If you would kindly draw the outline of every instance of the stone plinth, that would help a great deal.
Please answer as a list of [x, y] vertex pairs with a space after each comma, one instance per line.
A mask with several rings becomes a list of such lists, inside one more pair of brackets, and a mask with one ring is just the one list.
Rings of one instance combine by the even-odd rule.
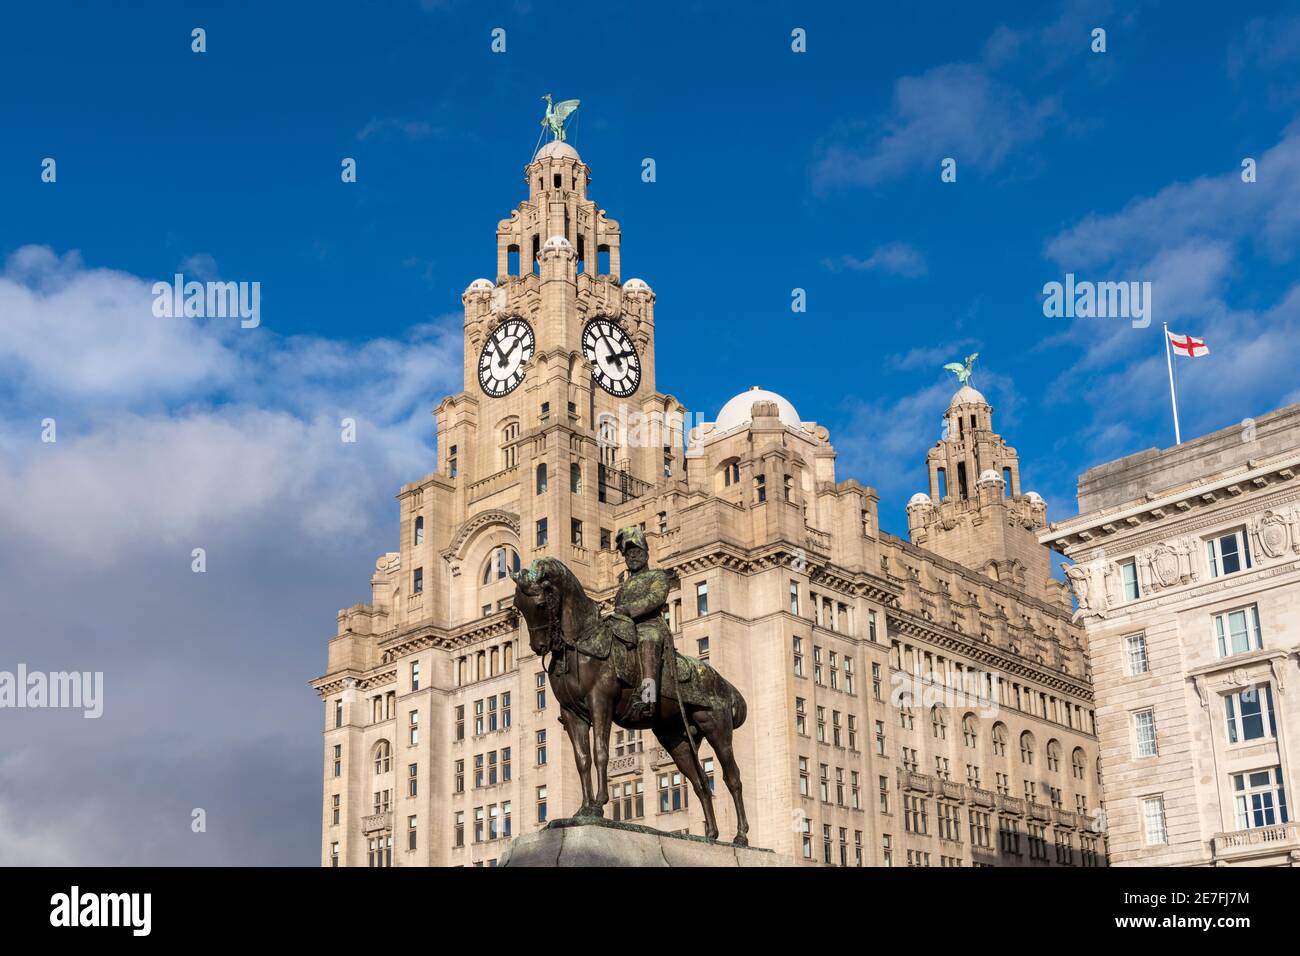
[[666, 833], [648, 827], [596, 818], [566, 818], [553, 821], [540, 831], [522, 836], [513, 841], [500, 866], [531, 867], [759, 867], [792, 865], [789, 860], [765, 849], [735, 847], [729, 843], [711, 842], [700, 836]]

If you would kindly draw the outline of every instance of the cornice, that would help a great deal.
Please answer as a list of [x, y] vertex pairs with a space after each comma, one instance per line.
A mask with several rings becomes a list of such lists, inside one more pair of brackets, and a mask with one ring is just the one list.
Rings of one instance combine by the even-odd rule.
[[[1193, 484], [1174, 492], [1154, 496], [1146, 501], [1113, 510], [1082, 515], [1059, 524], [1053, 522], [1039, 537], [1040, 543], [1055, 546], [1067, 554], [1085, 547], [1093, 547], [1135, 528], [1156, 525], [1167, 534], [1168, 527], [1191, 528], [1211, 524], [1236, 510], [1218, 509], [1197, 519], [1199, 524], [1181, 522], [1181, 518], [1194, 511], [1208, 512], [1224, 500], [1249, 500], [1252, 504], [1239, 506], [1246, 511], [1262, 508], [1300, 493], [1296, 478], [1300, 471], [1300, 455], [1290, 454], [1263, 464], [1249, 462], [1244, 471]], [[1160, 534], [1153, 526], [1151, 536]]]
[[943, 629], [907, 611], [891, 607], [886, 616], [890, 635], [906, 634], [935, 646], [958, 652], [973, 660], [992, 665], [1000, 673], [1018, 675], [1043, 686], [1055, 689], [1091, 704], [1094, 700], [1091, 682], [1037, 664], [995, 645], [975, 640], [970, 636]]

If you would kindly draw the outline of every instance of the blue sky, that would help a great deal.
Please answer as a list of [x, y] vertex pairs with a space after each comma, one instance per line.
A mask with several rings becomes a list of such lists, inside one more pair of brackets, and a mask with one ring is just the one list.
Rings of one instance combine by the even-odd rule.
[[[583, 99], [571, 139], [593, 170], [591, 194], [624, 228], [623, 271], [656, 289], [659, 387], [710, 417], [728, 397], [754, 384], [779, 391], [832, 432], [841, 474], [880, 488], [884, 527], [905, 534], [904, 501], [924, 484], [923, 459], [954, 386], [940, 365], [978, 349], [976, 380], [1054, 519], [1072, 515], [1075, 477], [1088, 466], [1172, 440], [1160, 323], [1207, 338], [1214, 355], [1179, 368], [1184, 435], [1196, 435], [1300, 399], [1293, 369], [1300, 324], [1296, 260], [1300, 214], [1300, 21], [1286, 4], [816, 4], [502, 4], [447, 1], [345, 4], [39, 4], [8, 11], [0, 43], [0, 259], [0, 579], [17, 600], [18, 654], [32, 666], [103, 668], [115, 699], [146, 700], [162, 687], [190, 712], [158, 746], [146, 707], [110, 706], [92, 734], [82, 722], [23, 714], [34, 748], [0, 761], [0, 827], [17, 859], [299, 862], [314, 859], [319, 778], [316, 704], [302, 682], [321, 670], [336, 608], [366, 599], [371, 560], [392, 546], [395, 488], [433, 468], [431, 408], [460, 382], [459, 293], [495, 267], [494, 225], [520, 200], [545, 92]], [[177, 272], [263, 284], [261, 328], [153, 322], [138, 309], [150, 282]], [[1154, 283], [1154, 323], [1043, 317], [1042, 286], [1064, 276]], [[265, 770], [296, 822], [286, 827], [227, 782], [250, 765]], [[69, 762], [88, 768], [101, 789], [38, 806], [30, 791], [57, 792]], [[194, 841], [187, 813], [203, 799], [217, 807], [210, 841]], [[335, 432], [342, 414], [362, 421], [362, 442], [340, 450]], [[153, 787], [147, 800], [116, 773], [125, 757]], [[58, 814], [76, 821], [57, 842], [30, 840]], [[188, 553], [201, 543], [211, 554], [209, 574], [191, 575]], [[39, 421], [58, 419], [59, 444], [37, 443]], [[357, 158], [359, 182], [340, 183], [340, 159]], [[206, 28], [208, 52], [190, 52], [192, 27]], [[1242, 158], [1258, 160], [1258, 182], [1240, 182]], [[942, 158], [958, 160], [957, 183], [940, 182]], [[57, 183], [40, 182], [42, 158], [57, 159]], [[794, 287], [807, 290], [807, 313], [790, 312]], [[1106, 53], [1090, 52], [1092, 28], [1106, 29]], [[793, 28], [807, 30], [807, 53], [791, 52]], [[506, 29], [506, 53], [489, 50], [494, 27]], [[641, 181], [643, 158], [656, 160], [657, 182]], [[175, 832], [150, 824], [174, 814]]]

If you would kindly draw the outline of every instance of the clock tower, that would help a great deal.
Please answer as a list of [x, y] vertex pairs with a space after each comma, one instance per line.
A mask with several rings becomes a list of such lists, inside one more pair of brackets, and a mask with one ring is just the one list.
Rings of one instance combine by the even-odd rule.
[[452, 622], [494, 612], [508, 589], [488, 595], [437, 578], [478, 572], [484, 546], [475, 544], [486, 534], [488, 551], [503, 544], [519, 555], [523, 564], [544, 553], [562, 559], [594, 590], [613, 584], [597, 568], [603, 540], [617, 530], [616, 509], [682, 476], [681, 405], [655, 390], [654, 331], [655, 294], [642, 279], [621, 280], [621, 229], [587, 196], [591, 172], [572, 145], [558, 140], [544, 145], [523, 170], [528, 194], [496, 228], [496, 279], [476, 279], [464, 290], [464, 391], [445, 399], [436, 410], [439, 472], [422, 483], [444, 500], [432, 505], [421, 492], [408, 509], [444, 526], [430, 537], [443, 541], [441, 559], [410, 557], [431, 585], [451, 584], [433, 593], [453, 593]]

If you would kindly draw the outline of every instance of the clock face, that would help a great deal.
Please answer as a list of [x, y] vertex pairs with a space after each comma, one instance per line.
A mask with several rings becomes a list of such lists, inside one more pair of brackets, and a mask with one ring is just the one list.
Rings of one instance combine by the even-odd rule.
[[639, 385], [641, 372], [639, 358], [632, 342], [622, 328], [608, 318], [600, 317], [589, 321], [583, 331], [582, 342], [584, 354], [593, 365], [593, 380], [607, 392], [618, 397], [625, 397], [634, 393]]
[[506, 320], [492, 332], [482, 350], [478, 365], [479, 382], [484, 393], [492, 397], [501, 397], [508, 394], [516, 388], [524, 378], [523, 365], [534, 355], [535, 343], [534, 334], [529, 324], [521, 318], [514, 317]]

